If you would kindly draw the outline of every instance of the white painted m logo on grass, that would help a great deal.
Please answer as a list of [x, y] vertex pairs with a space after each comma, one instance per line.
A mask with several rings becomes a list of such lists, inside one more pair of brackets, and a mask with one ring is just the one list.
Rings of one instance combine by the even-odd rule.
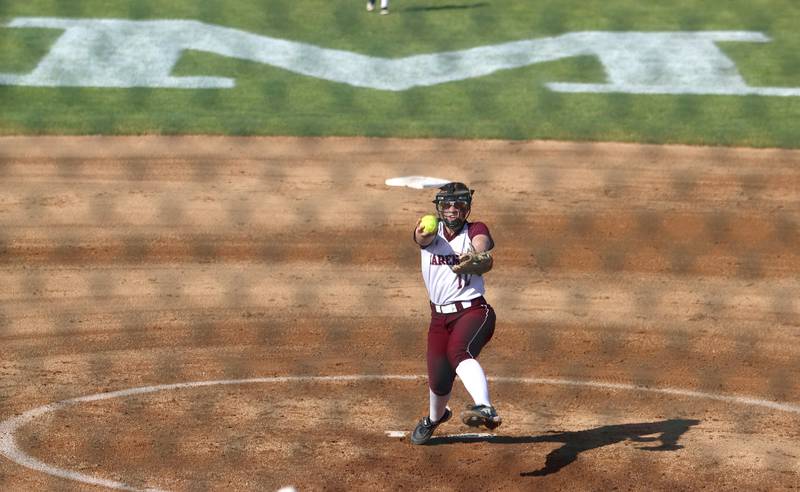
[[642, 94], [690, 94], [800, 96], [800, 88], [750, 87], [742, 78], [733, 62], [715, 44], [720, 41], [766, 42], [770, 39], [758, 32], [737, 31], [683, 32], [576, 32], [553, 37], [518, 41], [457, 51], [418, 55], [395, 59], [378, 58], [255, 34], [196, 21], [172, 20], [140, 21], [104, 19], [16, 18], [6, 26], [13, 27], [63, 29], [64, 33], [30, 74], [0, 73], [0, 84], [11, 85], [56, 87], [75, 86], [83, 87], [230, 88], [235, 85], [235, 79], [220, 77], [176, 77], [171, 73], [183, 51], [194, 50], [271, 65], [299, 74], [358, 87], [395, 91], [480, 77], [499, 71], [577, 56], [596, 56], [605, 69], [608, 82], [600, 84], [558, 82], [546, 84], [551, 90], [563, 92], [616, 92]]

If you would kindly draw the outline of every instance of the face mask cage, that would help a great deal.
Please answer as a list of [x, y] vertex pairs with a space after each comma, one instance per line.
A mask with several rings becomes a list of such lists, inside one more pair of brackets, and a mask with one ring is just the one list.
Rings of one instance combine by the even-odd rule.
[[[437, 196], [434, 201], [439, 217], [446, 225], [452, 229], [459, 229], [466, 219], [469, 214], [471, 205], [471, 196], [448, 196]], [[449, 218], [445, 216], [445, 212], [454, 208], [457, 212], [456, 216]]]

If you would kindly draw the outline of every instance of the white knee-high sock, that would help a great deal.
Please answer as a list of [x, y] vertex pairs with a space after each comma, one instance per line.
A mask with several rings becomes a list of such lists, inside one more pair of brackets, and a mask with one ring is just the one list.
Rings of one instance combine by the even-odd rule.
[[441, 419], [445, 412], [445, 409], [450, 398], [450, 393], [443, 396], [438, 395], [429, 389], [429, 414], [431, 421], [435, 422]]
[[487, 380], [484, 371], [476, 359], [466, 359], [459, 363], [456, 369], [456, 373], [462, 381], [466, 389], [474, 401], [476, 405], [491, 405], [490, 400]]
[[384, 9], [388, 9], [388, 0], [381, 0], [381, 8]]

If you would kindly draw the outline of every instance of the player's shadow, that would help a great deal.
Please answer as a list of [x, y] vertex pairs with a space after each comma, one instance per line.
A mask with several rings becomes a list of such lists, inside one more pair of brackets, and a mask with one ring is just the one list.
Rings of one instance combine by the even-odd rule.
[[430, 6], [411, 6], [401, 9], [406, 12], [424, 12], [429, 11], [452, 10], [463, 10], [468, 9], [481, 8], [489, 5], [489, 2], [476, 2], [478, 3], [464, 4], [450, 4]]
[[678, 443], [679, 438], [692, 427], [700, 423], [697, 419], [672, 419], [656, 422], [609, 425], [581, 431], [552, 433], [536, 436], [489, 436], [483, 435], [445, 436], [432, 438], [427, 445], [437, 445], [459, 443], [485, 442], [495, 444], [521, 444], [547, 442], [563, 443], [563, 445], [548, 454], [543, 468], [533, 471], [520, 473], [521, 476], [543, 476], [555, 473], [576, 460], [579, 454], [585, 451], [622, 442], [627, 440], [644, 443], [659, 443], [652, 446], [642, 446], [637, 448], [646, 451], [673, 451], [683, 448]]

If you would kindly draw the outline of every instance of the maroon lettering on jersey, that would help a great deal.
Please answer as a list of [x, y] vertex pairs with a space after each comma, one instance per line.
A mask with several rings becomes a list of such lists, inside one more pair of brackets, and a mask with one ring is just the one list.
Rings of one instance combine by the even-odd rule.
[[431, 255], [430, 264], [433, 265], [454, 265], [459, 263], [459, 259], [458, 255]]

